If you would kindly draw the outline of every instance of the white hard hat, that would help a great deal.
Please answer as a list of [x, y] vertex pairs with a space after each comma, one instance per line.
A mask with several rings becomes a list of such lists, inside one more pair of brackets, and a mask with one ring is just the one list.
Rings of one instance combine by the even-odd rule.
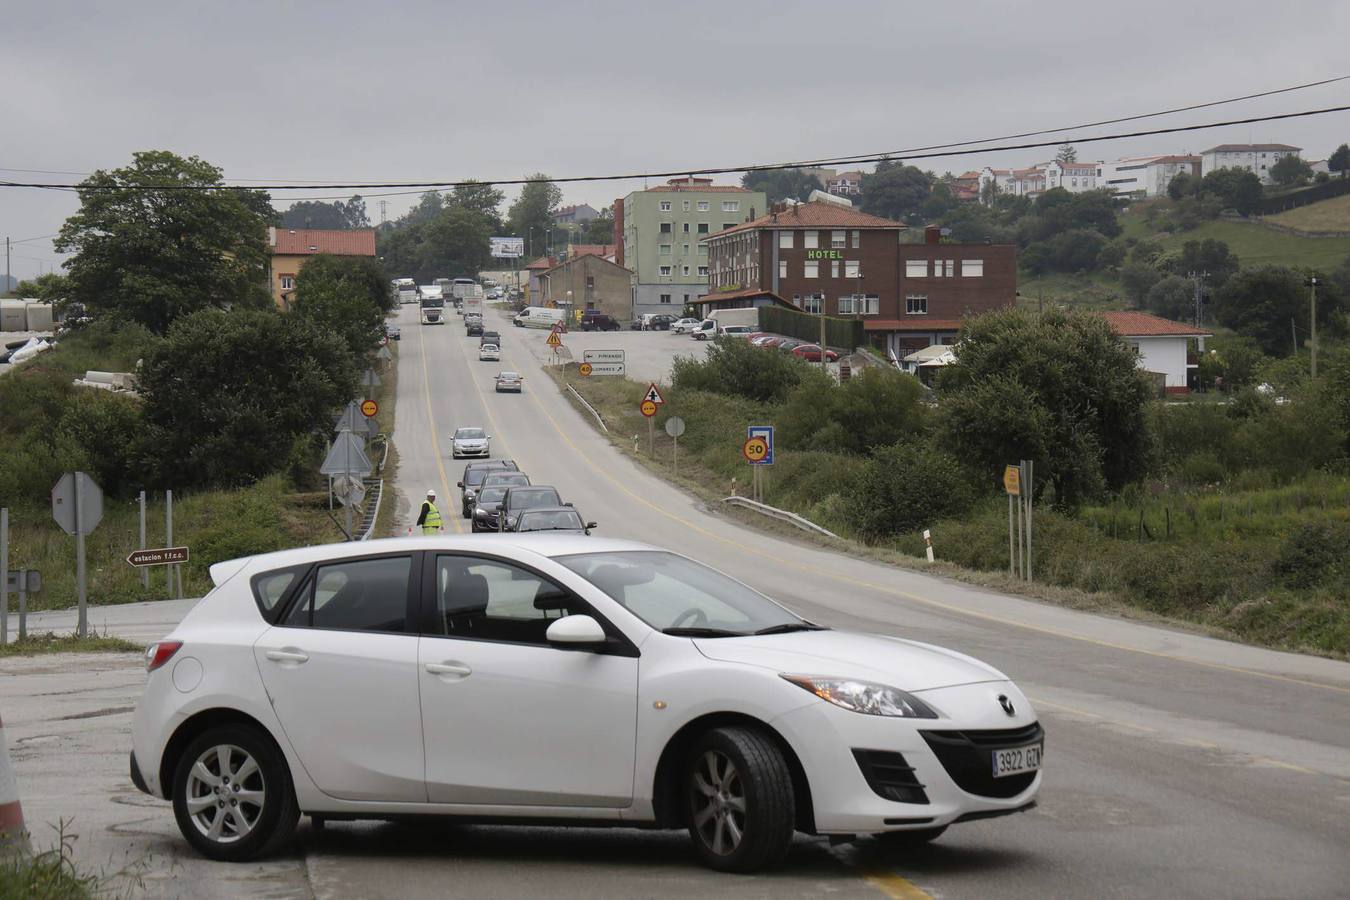
[[434, 489], [429, 489], [427, 492], [427, 496], [433, 499], [436, 495]]

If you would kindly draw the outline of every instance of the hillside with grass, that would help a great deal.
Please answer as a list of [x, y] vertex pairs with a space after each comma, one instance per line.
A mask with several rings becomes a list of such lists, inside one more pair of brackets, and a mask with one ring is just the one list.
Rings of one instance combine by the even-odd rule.
[[[1280, 226], [1310, 233], [1333, 233], [1350, 234], [1350, 195], [1345, 195], [1266, 217], [1264, 221], [1270, 222]], [[1350, 240], [1342, 236], [1341, 240]]]
[[[1337, 267], [1350, 255], [1350, 237], [1309, 237], [1282, 232], [1265, 226], [1258, 220], [1219, 219], [1203, 222], [1195, 228], [1170, 232], [1153, 230], [1142, 216], [1131, 211], [1120, 216], [1125, 236], [1156, 241], [1169, 251], [1179, 250], [1187, 241], [1222, 240], [1246, 267], [1266, 264], [1299, 267], [1330, 269]], [[1311, 215], [1321, 207], [1340, 200], [1350, 201], [1349, 197], [1308, 206], [1272, 217], [1272, 221], [1300, 228], [1282, 220], [1282, 216]], [[1346, 214], [1350, 217], [1350, 206], [1346, 206]]]

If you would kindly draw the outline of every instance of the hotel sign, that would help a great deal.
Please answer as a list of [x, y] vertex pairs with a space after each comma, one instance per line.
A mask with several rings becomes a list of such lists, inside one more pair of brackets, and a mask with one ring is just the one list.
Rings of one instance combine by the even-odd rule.
[[839, 260], [845, 259], [841, 250], [824, 250], [818, 249], [816, 250], [808, 250], [806, 258], [810, 260], [824, 259]]

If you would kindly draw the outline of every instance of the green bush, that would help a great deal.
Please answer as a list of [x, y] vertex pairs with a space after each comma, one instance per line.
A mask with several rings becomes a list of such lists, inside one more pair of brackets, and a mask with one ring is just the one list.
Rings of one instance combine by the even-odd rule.
[[847, 491], [852, 529], [863, 539], [871, 541], [913, 530], [938, 519], [961, 515], [972, 503], [971, 476], [956, 459], [932, 447], [921, 444], [897, 444], [876, 450], [854, 478]]
[[676, 388], [737, 396], [759, 402], [781, 402], [802, 379], [809, 368], [808, 363], [796, 356], [770, 348], [755, 347], [740, 338], [719, 337], [713, 343], [703, 361], [688, 357], [676, 357], [672, 372], [672, 382]]
[[1300, 523], [1282, 543], [1273, 568], [1290, 588], [1312, 588], [1334, 579], [1343, 579], [1350, 574], [1350, 562], [1347, 558], [1347, 550], [1350, 546], [1350, 521], [1321, 520]]
[[890, 368], [868, 367], [839, 386], [830, 376], [815, 370], [806, 375], [788, 397], [781, 414], [783, 441], [795, 447], [862, 455], [877, 447], [891, 445], [903, 439], [927, 432], [929, 416], [921, 401], [923, 390], [916, 379]]

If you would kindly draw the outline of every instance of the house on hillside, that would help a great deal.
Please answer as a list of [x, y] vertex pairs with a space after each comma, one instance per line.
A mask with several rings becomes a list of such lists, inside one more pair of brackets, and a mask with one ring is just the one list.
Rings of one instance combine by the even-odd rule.
[[1279, 159], [1289, 155], [1298, 156], [1302, 148], [1283, 144], [1273, 143], [1271, 144], [1222, 144], [1202, 151], [1202, 173], [1206, 175], [1213, 171], [1223, 168], [1239, 168], [1248, 170], [1258, 175], [1262, 182], [1268, 184], [1272, 182], [1269, 171]]
[[267, 274], [269, 289], [277, 306], [283, 310], [289, 308], [290, 297], [294, 290], [296, 276], [308, 257], [323, 254], [343, 256], [360, 256], [372, 258], [376, 256], [375, 229], [326, 230], [318, 229], [292, 229], [269, 227], [268, 232], [269, 261]]
[[1094, 314], [1103, 318], [1114, 331], [1138, 352], [1139, 367], [1155, 377], [1167, 393], [1189, 393], [1194, 382], [1200, 354], [1204, 352], [1204, 339], [1213, 335], [1203, 329], [1140, 312], [1130, 311], [1107, 311]]
[[599, 211], [588, 204], [579, 204], [560, 207], [555, 214], [554, 218], [556, 224], [579, 224], [587, 222], [599, 216]]

